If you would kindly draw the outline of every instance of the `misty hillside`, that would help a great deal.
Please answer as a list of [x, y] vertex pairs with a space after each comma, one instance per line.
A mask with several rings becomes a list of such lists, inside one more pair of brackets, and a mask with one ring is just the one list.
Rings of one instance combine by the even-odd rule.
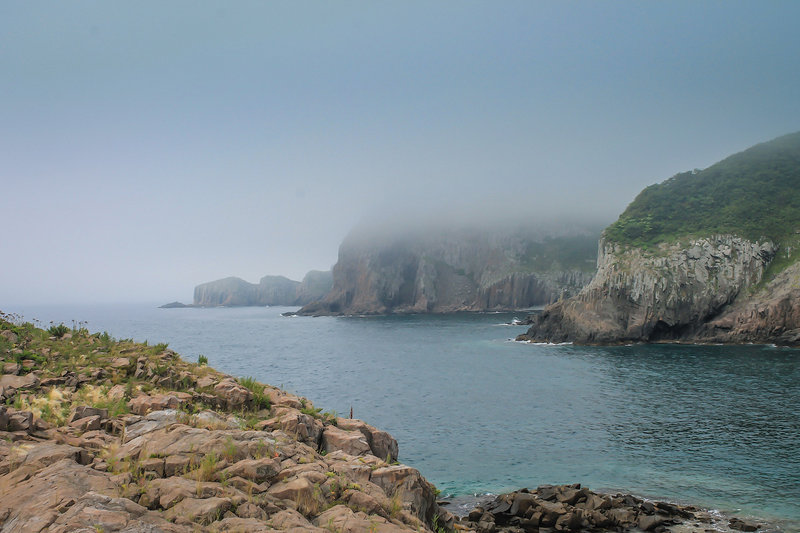
[[595, 265], [600, 225], [571, 223], [559, 224], [489, 224], [448, 222], [427, 220], [408, 224], [367, 224], [355, 229], [340, 246], [338, 261], [333, 270], [333, 289], [323, 300], [304, 307], [300, 314], [376, 314], [406, 312], [439, 312], [520, 309], [543, 305], [578, 292], [591, 278]]
[[686, 236], [715, 234], [731, 234], [754, 240], [769, 239], [776, 243], [782, 241], [800, 229], [800, 131], [757, 145], [727, 158], [703, 170], [680, 173], [665, 181], [645, 188], [626, 209], [615, 223], [605, 230], [605, 236], [608, 241], [645, 247], [663, 241], [672, 241]]

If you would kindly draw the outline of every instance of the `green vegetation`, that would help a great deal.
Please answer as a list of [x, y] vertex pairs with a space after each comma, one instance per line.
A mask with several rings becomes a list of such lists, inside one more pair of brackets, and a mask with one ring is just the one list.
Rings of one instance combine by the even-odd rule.
[[51, 335], [57, 338], [63, 338], [69, 331], [70, 333], [70, 328], [66, 326], [62, 322], [62, 324], [52, 326], [47, 330]]
[[259, 383], [252, 377], [247, 376], [238, 380], [239, 384], [240, 384], [252, 392], [253, 396], [254, 404], [255, 409], [270, 409], [271, 406], [269, 397], [265, 394], [264, 389], [265, 389], [264, 385]]
[[680, 173], [665, 181], [645, 188], [614, 223], [605, 230], [606, 239], [613, 242], [647, 248], [662, 242], [673, 242], [685, 237], [715, 234], [732, 234], [752, 240], [769, 239], [776, 243], [782, 244], [800, 230], [800, 131], [755, 146], [715, 164], [704, 170]]
[[531, 242], [527, 247], [525, 254], [522, 258], [522, 264], [534, 272], [541, 272], [567, 270], [575, 270], [587, 272], [594, 272], [596, 265], [598, 241], [600, 236], [598, 232], [585, 235], [580, 235], [568, 237], [549, 237], [540, 242]]

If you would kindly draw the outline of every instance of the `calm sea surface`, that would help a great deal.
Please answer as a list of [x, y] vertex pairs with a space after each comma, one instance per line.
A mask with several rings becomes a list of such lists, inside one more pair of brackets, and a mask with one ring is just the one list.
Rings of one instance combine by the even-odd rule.
[[666, 346], [588, 347], [521, 344], [509, 341], [526, 328], [505, 325], [515, 314], [469, 314], [347, 318], [280, 317], [285, 308], [158, 309], [146, 306], [64, 307], [18, 306], [6, 309], [40, 321], [87, 321], [90, 332], [106, 330], [115, 337], [167, 343], [191, 362], [204, 353], [215, 368], [237, 376], [250, 376], [309, 398], [317, 407], [355, 416], [391, 433], [400, 443], [400, 460], [417, 468], [445, 494], [453, 496], [510, 490], [548, 483], [582, 483], [594, 489], [622, 490], [645, 496], [698, 504], [719, 510], [776, 521], [783, 531], [800, 531], [800, 351], [761, 346]]

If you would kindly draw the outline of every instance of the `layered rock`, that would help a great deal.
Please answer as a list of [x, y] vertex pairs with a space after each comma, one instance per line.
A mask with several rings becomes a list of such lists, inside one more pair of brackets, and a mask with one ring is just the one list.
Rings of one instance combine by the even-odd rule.
[[[543, 305], [577, 293], [591, 278], [595, 262], [596, 234], [585, 228], [522, 228], [498, 229], [437, 227], [405, 231], [397, 228], [368, 233], [357, 230], [341, 244], [338, 261], [333, 269], [333, 289], [323, 300], [306, 305], [299, 313], [308, 315], [335, 314], [436, 313], [461, 311], [514, 310]], [[552, 241], [567, 243], [565, 251]]]
[[460, 521], [458, 529], [473, 530], [483, 533], [510, 533], [550, 531], [628, 531], [666, 533], [676, 526], [678, 531], [729, 531], [733, 529], [744, 531], [756, 531], [760, 525], [734, 518], [727, 524], [719, 517], [695, 507], [677, 505], [666, 502], [649, 501], [630, 495], [596, 493], [578, 484], [557, 486], [545, 485], [531, 491], [526, 489], [501, 495], [476, 507]]
[[[576, 297], [554, 304], [535, 317], [531, 329], [520, 339], [550, 342], [602, 343], [705, 339], [713, 333], [716, 339], [731, 342], [743, 340], [741, 332], [734, 333], [733, 324], [738, 321], [740, 330], [748, 329], [740, 320], [729, 315], [715, 327], [709, 324], [734, 303], [750, 298], [751, 290], [759, 284], [776, 251], [776, 246], [771, 242], [755, 242], [729, 235], [720, 235], [688, 241], [684, 243], [663, 244], [653, 251], [601, 241], [599, 248], [598, 269], [594, 279]], [[744, 306], [737, 316], [747, 313], [757, 315], [752, 306], [759, 307], [751, 298], [751, 306]], [[785, 320], [782, 327], [788, 326]]]
[[[307, 400], [252, 380], [237, 380], [205, 366], [185, 362], [170, 350], [90, 335], [82, 329], [66, 339], [50, 338], [47, 332], [28, 328], [21, 334], [29, 353], [18, 348], [17, 326], [0, 320], [0, 362], [15, 361], [13, 374], [0, 375], [0, 490], [0, 530], [9, 532], [132, 531], [187, 533], [192, 532], [267, 531], [345, 532], [432, 533], [435, 525], [452, 525], [454, 517], [436, 503], [434, 487], [415, 469], [397, 464], [397, 442], [389, 435], [362, 421], [322, 414]], [[83, 382], [66, 379], [71, 374], [93, 376]], [[30, 354], [34, 352], [52, 354], [46, 358]]]
[[678, 174], [663, 182], [645, 188], [612, 225], [604, 230], [595, 279], [575, 297], [547, 308], [541, 315], [530, 318], [533, 325], [521, 339], [552, 342], [609, 343], [640, 341], [663, 341], [800, 344], [800, 253], [800, 131], [763, 143], [731, 156], [707, 168]]
[[[321, 298], [329, 291], [332, 285], [332, 276], [330, 272], [310, 271], [300, 283], [282, 276], [264, 276], [258, 284], [253, 284], [236, 277], [230, 277], [202, 284], [195, 287], [193, 306], [300, 306]], [[167, 304], [171, 307], [179, 307], [173, 304]]]

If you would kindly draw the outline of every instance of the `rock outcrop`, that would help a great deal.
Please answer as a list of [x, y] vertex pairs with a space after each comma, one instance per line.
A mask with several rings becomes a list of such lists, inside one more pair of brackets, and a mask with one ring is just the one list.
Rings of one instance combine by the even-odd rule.
[[605, 229], [601, 239], [596, 277], [575, 297], [552, 305], [529, 319], [533, 326], [519, 339], [552, 342], [605, 343], [680, 341], [687, 342], [800, 344], [800, 143], [800, 132], [759, 144], [704, 169], [678, 174], [665, 181], [645, 188], [612, 225]]
[[[390, 435], [360, 420], [338, 418], [313, 407], [312, 402], [250, 379], [240, 380], [201, 365], [185, 362], [170, 350], [76, 331], [59, 339], [30, 326], [18, 326], [0, 319], [0, 362], [14, 361], [16, 373], [0, 375], [0, 530], [5, 532], [136, 531], [181, 533], [278, 531], [331, 532], [433, 533], [436, 526], [451, 527], [456, 519], [436, 502], [436, 490], [416, 469], [396, 463], [398, 444]], [[66, 379], [73, 374], [91, 376], [82, 382]], [[26, 350], [19, 349], [19, 338], [23, 336]]]
[[[556, 303], [533, 318], [533, 325], [521, 339], [547, 342], [608, 343], [708, 340], [731, 342], [743, 342], [742, 332], [748, 328], [742, 318], [743, 312], [754, 318], [761, 307], [750, 293], [759, 284], [776, 251], [776, 246], [770, 241], [757, 243], [727, 234], [668, 245], [664, 244], [651, 251], [600, 241], [596, 276], [576, 297]], [[774, 302], [772, 316], [778, 316], [780, 307], [785, 317], [785, 307], [791, 301], [784, 298], [781, 302]], [[730, 310], [732, 303], [750, 299], [751, 305], [739, 305], [735, 319]], [[769, 335], [760, 337], [761, 342], [773, 339], [774, 327]], [[784, 320], [781, 327], [785, 328], [790, 325]]]
[[463, 311], [513, 310], [542, 305], [576, 294], [590, 279], [595, 265], [597, 233], [584, 227], [548, 229], [533, 228], [490, 229], [478, 228], [427, 227], [421, 230], [391, 229], [368, 233], [358, 229], [340, 245], [338, 261], [333, 269], [333, 287], [326, 298], [303, 307], [298, 313], [308, 315], [342, 314], [437, 313]]
[[545, 485], [533, 490], [524, 489], [511, 493], [501, 495], [476, 507], [460, 520], [459, 529], [498, 533], [510, 533], [552, 531], [628, 531], [666, 533], [673, 530], [672, 526], [679, 526], [678, 531], [728, 531], [735, 529], [746, 531], [756, 531], [761, 525], [733, 518], [728, 524], [720, 517], [691, 506], [681, 506], [666, 502], [650, 501], [624, 494], [602, 494], [594, 492], [578, 484], [557, 486]]
[[[202, 284], [195, 287], [193, 305], [199, 306], [300, 306], [322, 298], [332, 287], [332, 272], [310, 271], [300, 283], [282, 276], [264, 276], [258, 284], [253, 284], [236, 277], [230, 277]], [[172, 303], [169, 307], [177, 307]]]

